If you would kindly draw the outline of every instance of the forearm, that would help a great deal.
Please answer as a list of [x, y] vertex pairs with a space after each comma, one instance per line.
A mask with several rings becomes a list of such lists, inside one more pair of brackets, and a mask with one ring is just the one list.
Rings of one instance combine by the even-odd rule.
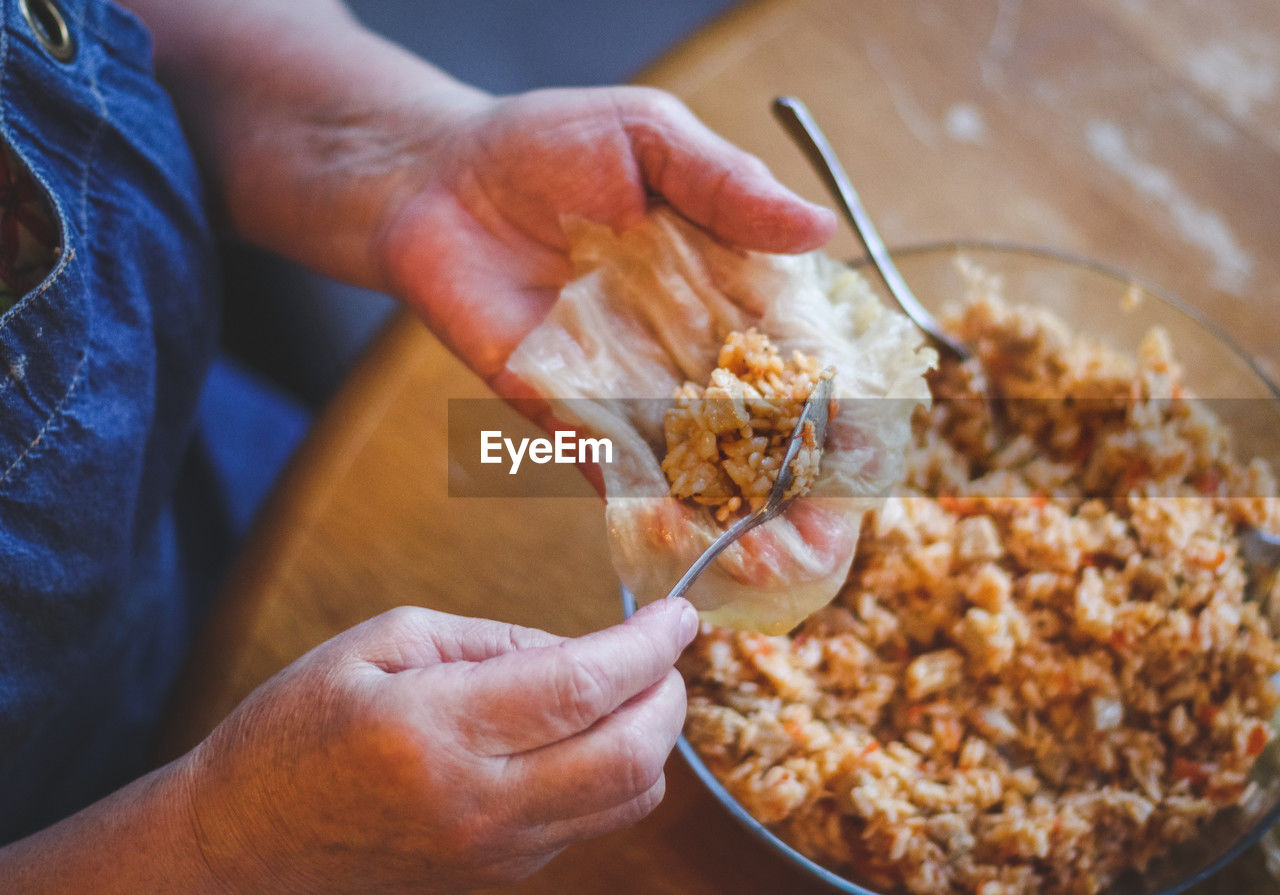
[[[344, 280], [378, 289], [388, 286], [372, 246], [387, 214], [388, 184], [400, 177], [419, 183], [430, 174], [430, 159], [458, 121], [486, 103], [486, 94], [461, 84], [415, 56], [361, 27], [338, 0], [263, 0], [250, 4], [228, 0], [124, 0], [153, 30], [158, 78], [170, 90], [223, 217], [242, 236]], [[400, 129], [386, 127], [396, 115], [411, 116], [413, 127]]]
[[217, 893], [225, 891], [202, 855], [181, 759], [150, 774], [54, 826], [0, 849], [0, 880], [5, 880], [5, 891], [49, 895], [90, 891], [104, 895], [146, 895], [150, 893]]

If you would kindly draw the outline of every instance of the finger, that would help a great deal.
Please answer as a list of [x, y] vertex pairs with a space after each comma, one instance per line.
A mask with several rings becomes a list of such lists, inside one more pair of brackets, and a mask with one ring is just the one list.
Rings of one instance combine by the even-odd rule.
[[463, 680], [465, 689], [459, 704], [467, 709], [466, 728], [479, 749], [492, 755], [515, 754], [557, 742], [584, 731], [629, 700], [664, 678], [697, 630], [697, 614], [685, 600], [663, 600], [647, 606], [622, 624], [552, 646], [510, 653], [470, 667]]
[[509, 789], [519, 794], [513, 809], [521, 824], [538, 824], [590, 815], [634, 800], [661, 779], [664, 766], [682, 729], [686, 707], [684, 682], [673, 668], [662, 680], [584, 732], [570, 738], [508, 759], [504, 774], [517, 783]]
[[665, 777], [660, 775], [656, 782], [645, 791], [628, 802], [585, 816], [528, 827], [521, 827], [512, 835], [508, 849], [512, 855], [509, 860], [492, 865], [495, 883], [507, 883], [523, 879], [539, 868], [569, 845], [633, 825], [653, 811], [661, 802], [665, 794]]
[[515, 651], [553, 647], [566, 639], [547, 632], [487, 619], [463, 617], [419, 607], [403, 606], [383, 613], [335, 637], [333, 643], [352, 659], [373, 665], [389, 674], [450, 662], [482, 662]]
[[625, 803], [608, 808], [587, 816], [552, 822], [544, 826], [539, 832], [538, 840], [550, 849], [559, 849], [576, 842], [593, 838], [634, 825], [652, 812], [661, 802], [665, 794], [665, 776], [659, 775], [658, 779], [647, 790]]
[[734, 246], [762, 251], [794, 253], [816, 249], [826, 243], [837, 228], [834, 212], [800, 198], [777, 181], [760, 160], [727, 142], [700, 122], [682, 103], [655, 90], [626, 94], [620, 104], [623, 125], [632, 142], [633, 152], [648, 186], [688, 218]]

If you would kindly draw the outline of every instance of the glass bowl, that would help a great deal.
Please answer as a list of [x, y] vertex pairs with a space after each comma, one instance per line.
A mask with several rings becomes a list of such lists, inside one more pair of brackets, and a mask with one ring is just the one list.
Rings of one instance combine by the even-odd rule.
[[[1176, 357], [1184, 364], [1186, 385], [1200, 398], [1214, 401], [1213, 410], [1233, 434], [1237, 457], [1263, 457], [1280, 471], [1280, 389], [1237, 347], [1209, 321], [1180, 302], [1124, 274], [1095, 263], [1046, 250], [998, 244], [956, 242], [910, 248], [893, 252], [901, 273], [923, 304], [936, 313], [964, 296], [965, 281], [958, 261], [963, 258], [1002, 280], [1004, 297], [1012, 303], [1047, 305], [1070, 329], [1120, 351], [1134, 353], [1143, 336], [1156, 324], [1169, 333]], [[1242, 854], [1280, 820], [1280, 740], [1276, 738], [1259, 757], [1250, 778], [1257, 792], [1248, 804], [1223, 811], [1196, 838], [1149, 865], [1144, 873], [1131, 872], [1106, 890], [1106, 895], [1176, 895], [1213, 875]], [[716, 779], [683, 736], [676, 748], [709, 791], [751, 835], [772, 851], [836, 890], [859, 895], [889, 895], [863, 886], [807, 858], [750, 815]], [[634, 597], [623, 587], [622, 600], [627, 616], [635, 610]], [[867, 278], [878, 286], [873, 272]]]

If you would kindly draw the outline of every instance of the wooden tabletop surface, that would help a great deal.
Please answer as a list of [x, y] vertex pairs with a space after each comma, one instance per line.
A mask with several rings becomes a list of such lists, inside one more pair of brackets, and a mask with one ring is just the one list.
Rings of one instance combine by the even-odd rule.
[[[763, 158], [783, 181], [814, 200], [825, 201], [820, 184], [768, 113], [769, 99], [785, 92], [804, 98], [825, 128], [890, 246], [958, 238], [981, 238], [1054, 248], [1103, 261], [1162, 287], [1211, 315], [1274, 375], [1280, 361], [1280, 10], [1272, 0], [1211, 4], [1188, 0], [969, 0], [765, 0], [745, 5], [678, 47], [640, 79], [678, 94], [710, 127]], [[392, 323], [319, 423], [264, 513], [175, 700], [163, 750], [173, 755], [198, 741], [255, 686], [315, 644], [386, 608], [409, 603], [579, 635], [621, 619], [616, 578], [607, 559], [602, 507], [583, 483], [580, 498], [450, 498], [447, 493], [447, 400], [488, 395], [486, 389], [415, 322], [403, 316]], [[756, 893], [824, 891], [754, 845], [676, 759], [669, 763], [667, 801], [634, 829], [571, 848], [515, 891], [526, 893]], [[1256, 849], [1196, 892], [1273, 893]], [[839, 256], [857, 255], [852, 237], [842, 233], [830, 249]], [[512, 413], [508, 429], [526, 425]]]

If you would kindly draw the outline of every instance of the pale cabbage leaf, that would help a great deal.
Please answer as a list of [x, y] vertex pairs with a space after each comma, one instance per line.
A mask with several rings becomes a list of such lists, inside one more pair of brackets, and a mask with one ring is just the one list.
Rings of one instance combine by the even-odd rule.
[[507, 366], [550, 402], [559, 420], [615, 443], [614, 462], [602, 466], [612, 559], [622, 581], [642, 603], [662, 597], [723, 529], [708, 509], [671, 498], [660, 464], [663, 454], [662, 401], [632, 399], [668, 399], [682, 382], [706, 383], [727, 334], [754, 326], [766, 334], [786, 358], [797, 349], [834, 368], [838, 411], [832, 421], [814, 495], [797, 499], [784, 515], [754, 530], [725, 552], [701, 577], [688, 596], [708, 622], [773, 633], [783, 632], [832, 599], [844, 581], [853, 558], [862, 516], [900, 477], [914, 407], [929, 400], [923, 375], [936, 357], [907, 318], [886, 308], [859, 275], [819, 252], [790, 257], [730, 249], [668, 209], [660, 207], [642, 223], [621, 233], [583, 220], [565, 223], [577, 278], [564, 288], [546, 319], [519, 346]]

